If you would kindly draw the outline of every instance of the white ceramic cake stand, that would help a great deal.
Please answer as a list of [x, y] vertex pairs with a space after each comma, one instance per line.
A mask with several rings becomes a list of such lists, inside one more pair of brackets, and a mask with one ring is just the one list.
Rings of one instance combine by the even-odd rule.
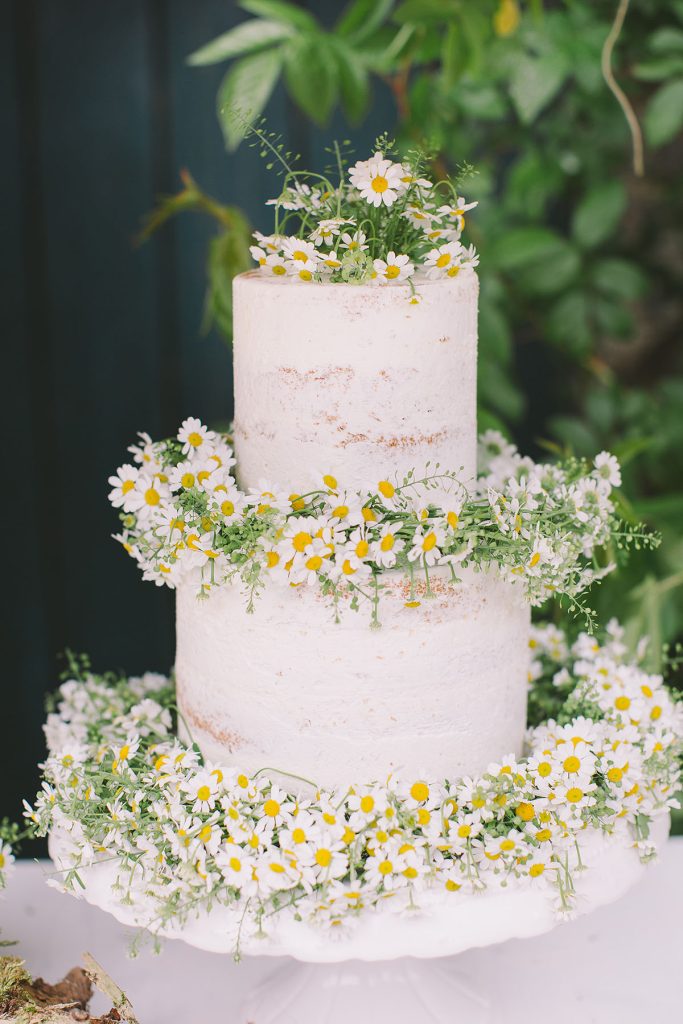
[[[251, 994], [239, 1011], [226, 1006], [225, 1015], [213, 1019], [220, 1024], [290, 1024], [367, 1024], [491, 1024], [486, 993], [472, 991], [458, 972], [457, 963], [444, 960], [463, 951], [550, 931], [561, 922], [554, 908], [553, 889], [543, 884], [491, 888], [477, 895], [428, 890], [421, 894], [418, 909], [396, 913], [389, 909], [363, 914], [350, 930], [332, 938], [329, 931], [298, 921], [283, 911], [268, 919], [265, 937], [243, 927], [242, 914], [218, 905], [181, 924], [171, 923], [158, 929], [148, 899], [122, 905], [116, 893], [116, 866], [108, 859], [78, 872], [84, 886], [75, 895], [107, 911], [127, 926], [152, 928], [162, 937], [180, 939], [203, 950], [234, 954], [241, 922], [240, 947], [242, 955], [291, 957]], [[625, 827], [610, 836], [594, 831], [582, 838], [583, 871], [573, 871], [576, 899], [574, 916], [582, 915], [621, 897], [646, 870]], [[67, 836], [52, 833], [49, 850], [59, 872], [73, 865], [71, 854], [75, 849]], [[660, 848], [669, 834], [669, 814], [656, 819], [650, 839]]]

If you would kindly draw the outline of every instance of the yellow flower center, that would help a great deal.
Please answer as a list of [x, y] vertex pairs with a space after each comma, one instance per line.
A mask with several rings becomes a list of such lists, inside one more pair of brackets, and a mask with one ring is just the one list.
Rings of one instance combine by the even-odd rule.
[[516, 813], [519, 818], [524, 821], [531, 821], [534, 816], [534, 808], [532, 804], [525, 802], [521, 802], [516, 808]]
[[421, 781], [418, 781], [413, 784], [410, 791], [411, 797], [418, 802], [423, 802], [429, 798], [429, 788], [427, 784]]
[[380, 194], [386, 191], [389, 187], [388, 180], [381, 175], [376, 175], [371, 181], [371, 187], [373, 191]]
[[187, 472], [182, 475], [181, 480], [181, 485], [185, 488], [190, 488], [194, 486], [195, 478], [191, 472]]
[[379, 481], [378, 488], [379, 492], [386, 498], [392, 498], [395, 493], [395, 489], [394, 485], [390, 482], [386, 480]]
[[210, 787], [206, 785], [199, 786], [197, 793], [197, 799], [202, 802], [208, 801], [211, 795]]
[[278, 564], [280, 560], [280, 555], [275, 551], [271, 551], [267, 553], [267, 568], [273, 568]]
[[615, 701], [615, 708], [620, 711], [625, 711], [629, 709], [631, 702], [629, 697], [623, 696], [619, 696]]
[[385, 277], [388, 279], [394, 279], [399, 276], [400, 272], [400, 267], [393, 265], [388, 265], [385, 272]]
[[363, 813], [369, 813], [373, 810], [375, 805], [375, 801], [373, 797], [368, 795], [362, 797], [359, 804], [360, 808]]
[[300, 553], [304, 551], [306, 547], [312, 543], [312, 538], [310, 534], [305, 532], [299, 532], [294, 537], [292, 543], [295, 550]]
[[292, 835], [293, 842], [296, 844], [300, 844], [306, 841], [306, 836], [305, 832], [302, 828], [298, 827], [293, 830]]
[[538, 830], [535, 835], [537, 841], [542, 842], [550, 841], [552, 834], [550, 830], [546, 828]]
[[563, 763], [563, 767], [566, 772], [571, 774], [577, 773], [580, 769], [580, 761], [577, 757], [572, 755], [565, 759]]
[[436, 266], [440, 268], [446, 267], [449, 263], [451, 259], [451, 253], [443, 253], [437, 258], [436, 262]]
[[307, 257], [306, 253], [301, 250], [297, 250], [293, 252], [292, 257], [295, 260], [303, 262], [307, 261]]
[[573, 787], [567, 791], [567, 800], [571, 803], [577, 803], [581, 801], [584, 795], [583, 791], [577, 787]]
[[341, 520], [345, 518], [348, 514], [349, 510], [348, 506], [344, 505], [338, 505], [332, 512], [332, 516]]
[[536, 863], [531, 866], [529, 870], [529, 875], [532, 877], [538, 877], [543, 873], [545, 869], [545, 865], [542, 863]]
[[333, 490], [334, 490], [338, 487], [338, 483], [336, 478], [329, 474], [323, 475], [323, 482], [325, 486]]
[[285, 275], [286, 271], [285, 267], [281, 264], [276, 264], [272, 266], [272, 274], [279, 276]]
[[240, 872], [242, 868], [242, 864], [240, 860], [236, 857], [231, 857], [229, 861], [229, 866], [233, 872]]
[[306, 561], [306, 568], [311, 571], [318, 571], [321, 567], [323, 562], [322, 557], [318, 555], [314, 555]]
[[317, 864], [322, 867], [329, 867], [332, 860], [332, 854], [330, 850], [325, 848], [322, 848], [316, 851], [315, 858]]
[[617, 767], [613, 767], [608, 771], [607, 776], [609, 781], [615, 783], [620, 782], [623, 776], [623, 770]]
[[308, 281], [312, 280], [312, 273], [306, 269], [300, 270], [298, 275], [301, 280]]
[[447, 515], [447, 520], [448, 524], [452, 529], [456, 529], [458, 525], [459, 519], [458, 515], [455, 512], [451, 511]]
[[362, 538], [356, 545], [355, 549], [356, 555], [360, 558], [364, 558], [367, 554], [369, 549], [369, 545], [367, 541]]
[[235, 508], [234, 504], [231, 500], [226, 500], [222, 502], [220, 507], [221, 511], [224, 516], [230, 516], [234, 514]]
[[275, 799], [270, 799], [265, 802], [264, 807], [264, 814], [269, 817], [274, 818], [279, 814], [280, 810], [280, 805]]
[[388, 860], [383, 860], [379, 865], [378, 869], [380, 874], [384, 876], [391, 874], [393, 870], [393, 863]]
[[157, 490], [153, 486], [145, 491], [144, 498], [146, 504], [152, 507], [158, 505], [160, 500], [160, 496]]
[[550, 763], [545, 761], [539, 763], [538, 768], [538, 774], [542, 777], [546, 777], [550, 775], [552, 770], [552, 767]]
[[125, 495], [129, 493], [133, 489], [135, 485], [133, 480], [124, 480], [121, 486], [122, 494]]
[[395, 541], [393, 534], [387, 533], [382, 539], [380, 543], [380, 548], [383, 552], [387, 552], [393, 549]]
[[435, 547], [437, 540], [436, 534], [433, 532], [429, 532], [424, 538], [422, 543], [422, 547], [425, 552], [432, 550]]

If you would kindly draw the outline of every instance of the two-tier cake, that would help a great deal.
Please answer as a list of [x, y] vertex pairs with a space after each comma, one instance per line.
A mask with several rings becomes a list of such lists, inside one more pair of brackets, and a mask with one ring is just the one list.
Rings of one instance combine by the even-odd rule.
[[[195, 580], [178, 586], [176, 674], [179, 706], [190, 734], [211, 760], [239, 762], [247, 771], [281, 769], [328, 787], [397, 773], [450, 777], [474, 773], [500, 754], [521, 754], [526, 717], [529, 610], [518, 586], [493, 572], [459, 571], [456, 583], [445, 565], [432, 573], [430, 599], [425, 599], [425, 580], [416, 580], [413, 594], [403, 571], [382, 576], [381, 629], [369, 629], [367, 615], [349, 613], [335, 616], [320, 589], [304, 585], [267, 587], [250, 615], [240, 585], [215, 588], [207, 600], [198, 600]], [[421, 302], [409, 303], [405, 287], [326, 283], [305, 287], [291, 277], [279, 278], [255, 270], [234, 281], [235, 452], [238, 482], [244, 491], [273, 486], [289, 495], [295, 482], [302, 494], [315, 489], [323, 476], [334, 476], [338, 519], [343, 525], [353, 496], [430, 465], [455, 470], [460, 481], [470, 487], [476, 475], [477, 276], [471, 269], [453, 278], [419, 282]], [[452, 479], [420, 500], [459, 510], [462, 501], [457, 484]], [[301, 527], [302, 551], [313, 540]]]

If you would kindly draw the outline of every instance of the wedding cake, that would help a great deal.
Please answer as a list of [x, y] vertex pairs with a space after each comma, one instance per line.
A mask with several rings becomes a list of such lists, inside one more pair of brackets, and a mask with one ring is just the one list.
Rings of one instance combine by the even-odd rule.
[[[220, 587], [203, 602], [190, 582], [178, 588], [176, 677], [179, 706], [191, 736], [209, 758], [220, 763], [238, 762], [246, 771], [282, 769], [328, 787], [373, 778], [384, 780], [392, 773], [450, 777], [477, 772], [502, 753], [520, 756], [526, 721], [529, 611], [518, 586], [493, 574], [461, 570], [455, 583], [446, 568], [436, 568], [431, 581], [433, 596], [426, 600], [424, 581], [418, 581], [412, 598], [403, 572], [387, 573], [382, 582], [381, 629], [370, 629], [364, 615], [342, 614], [337, 622], [319, 590], [305, 586], [268, 588], [249, 615], [239, 586]], [[476, 474], [476, 371], [478, 279], [472, 269], [455, 277], [420, 283], [421, 302], [410, 304], [404, 287], [329, 283], [303, 287], [291, 277], [279, 280], [254, 270], [234, 281], [235, 452], [239, 485], [256, 491], [264, 478], [283, 491], [295, 482], [308, 492], [325, 476], [334, 476], [342, 514], [352, 495], [430, 464], [451, 468], [469, 486]], [[462, 502], [456, 485], [448, 480], [451, 489], [432, 491], [428, 499], [448, 510]]]

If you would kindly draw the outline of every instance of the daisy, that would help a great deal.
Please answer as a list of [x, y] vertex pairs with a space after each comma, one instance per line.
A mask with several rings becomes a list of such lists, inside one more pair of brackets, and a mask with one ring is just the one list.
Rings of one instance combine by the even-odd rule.
[[404, 254], [397, 254], [391, 251], [387, 255], [386, 260], [376, 259], [372, 262], [380, 284], [392, 281], [401, 281], [406, 279], [413, 275], [415, 269], [408, 256]]
[[118, 468], [115, 475], [108, 478], [108, 483], [113, 487], [109, 495], [109, 500], [115, 509], [124, 506], [126, 497], [133, 489], [140, 472], [137, 468], [128, 464], [125, 464]]
[[321, 261], [317, 266], [321, 273], [331, 273], [341, 268], [342, 263], [338, 256], [336, 250], [331, 250]]
[[251, 255], [254, 260], [260, 267], [264, 267], [266, 264], [268, 254], [265, 250], [258, 246], [253, 245], [249, 247], [249, 249]]
[[312, 242], [292, 236], [285, 239], [282, 245], [282, 251], [286, 260], [290, 263], [306, 265], [311, 262], [316, 263], [321, 256]]
[[391, 207], [399, 194], [405, 187], [401, 179], [405, 174], [405, 169], [401, 165], [384, 158], [382, 153], [378, 152], [370, 160], [357, 162], [349, 171], [349, 177], [352, 185], [360, 192], [360, 196], [376, 208], [383, 204]]
[[284, 277], [287, 273], [287, 266], [283, 257], [280, 253], [270, 253], [267, 257], [265, 263], [261, 266], [261, 270], [266, 273], [278, 277]]
[[239, 890], [242, 898], [248, 898], [256, 892], [257, 884], [254, 874], [256, 860], [251, 850], [245, 849], [234, 843], [227, 842], [222, 845], [216, 856], [216, 864], [228, 886]]
[[427, 276], [431, 279], [436, 279], [447, 276], [452, 277], [457, 276], [461, 268], [460, 263], [460, 256], [463, 250], [459, 242], [447, 242], [441, 246], [431, 249], [426, 256], [424, 265], [427, 270]]
[[458, 197], [457, 202], [453, 205], [447, 204], [438, 208], [437, 212], [460, 232], [463, 230], [465, 223], [465, 213], [477, 206], [478, 202], [466, 203], [464, 197]]
[[405, 542], [397, 536], [401, 524], [391, 524], [382, 527], [379, 538], [370, 545], [370, 554], [373, 561], [379, 566], [386, 568], [393, 568], [396, 564], [397, 557], [405, 548]]
[[408, 864], [405, 856], [398, 853], [398, 845], [394, 843], [390, 848], [386, 848], [369, 857], [365, 864], [365, 873], [368, 884], [374, 888], [389, 891], [403, 887], [408, 881], [403, 873]]
[[318, 222], [314, 230], [309, 237], [311, 241], [317, 245], [321, 243], [328, 245], [332, 244], [334, 237], [339, 235], [343, 224], [350, 223], [345, 219], [341, 219], [336, 218], [332, 219], [323, 219]]
[[287, 263], [287, 274], [296, 280], [307, 283], [313, 280], [315, 275], [319, 269], [319, 264], [311, 260], [303, 262], [299, 261], [294, 261]]
[[203, 446], [213, 441], [216, 435], [201, 423], [199, 419], [191, 417], [184, 420], [178, 433], [177, 438], [182, 444], [182, 450], [185, 455], [195, 453]]
[[341, 234], [340, 247], [346, 249], [351, 252], [358, 252], [365, 251], [369, 248], [366, 242], [366, 236], [362, 231], [358, 230], [352, 234], [345, 232]]
[[419, 526], [415, 532], [412, 542], [413, 546], [408, 554], [408, 559], [413, 562], [419, 559], [428, 566], [434, 566], [441, 557], [441, 548], [445, 539], [443, 529], [435, 525], [429, 523], [423, 526]]
[[281, 245], [282, 240], [281, 236], [271, 235], [265, 235], [258, 231], [254, 231], [253, 236], [258, 244], [258, 247], [263, 249], [269, 254], [277, 252]]

